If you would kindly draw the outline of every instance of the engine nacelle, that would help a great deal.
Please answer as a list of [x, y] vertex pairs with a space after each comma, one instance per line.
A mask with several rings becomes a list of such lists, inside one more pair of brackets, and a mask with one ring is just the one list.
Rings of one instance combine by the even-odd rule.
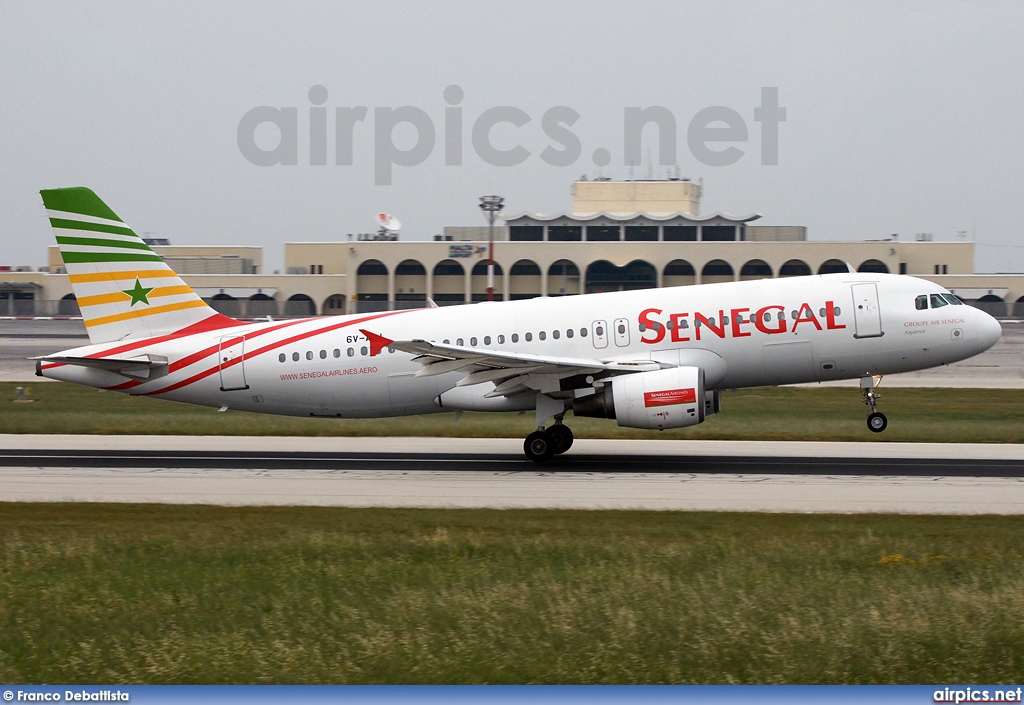
[[[704, 421], [708, 402], [704, 387], [704, 373], [700, 367], [678, 367], [662, 370], [625, 375], [616, 377], [597, 394], [574, 400], [573, 409], [575, 415], [614, 418], [620, 426], [650, 429], [678, 428], [695, 425]], [[713, 401], [710, 408], [715, 409]]]

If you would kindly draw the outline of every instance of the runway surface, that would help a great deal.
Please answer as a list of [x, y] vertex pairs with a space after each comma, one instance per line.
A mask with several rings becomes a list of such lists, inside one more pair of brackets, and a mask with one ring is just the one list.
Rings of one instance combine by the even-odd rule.
[[770, 443], [709, 441], [578, 441], [571, 452], [544, 466], [532, 465], [520, 455], [521, 442], [509, 439], [126, 437], [0, 436], [0, 501], [79, 501], [342, 506], [708, 510], [809, 512], [883, 512], [957, 514], [1024, 514], [1024, 447], [1015, 445]]
[[[1017, 321], [1002, 321], [1003, 335], [994, 347], [982, 354], [952, 365], [923, 371], [887, 376], [884, 382], [885, 387], [1024, 388], [1024, 323]], [[34, 363], [25, 358], [50, 354], [61, 350], [89, 344], [84, 325], [81, 320], [0, 320], [0, 381], [33, 383], [47, 381], [34, 375]], [[824, 383], [824, 386], [858, 387], [858, 380]]]

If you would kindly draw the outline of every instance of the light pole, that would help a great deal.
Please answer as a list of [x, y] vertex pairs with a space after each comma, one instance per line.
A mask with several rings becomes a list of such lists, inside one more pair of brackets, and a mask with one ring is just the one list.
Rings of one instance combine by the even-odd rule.
[[479, 198], [480, 202], [479, 206], [485, 213], [489, 223], [489, 244], [488, 259], [487, 282], [487, 301], [494, 301], [494, 221], [498, 213], [502, 209], [504, 198], [499, 196], [492, 195]]

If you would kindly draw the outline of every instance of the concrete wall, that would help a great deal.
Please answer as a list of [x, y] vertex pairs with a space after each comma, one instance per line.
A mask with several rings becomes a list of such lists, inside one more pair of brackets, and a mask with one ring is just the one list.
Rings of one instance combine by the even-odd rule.
[[577, 181], [572, 184], [573, 212], [579, 214], [602, 212], [629, 213], [643, 212], [666, 213], [681, 211], [699, 216], [702, 187], [695, 182], [678, 180], [659, 181]]

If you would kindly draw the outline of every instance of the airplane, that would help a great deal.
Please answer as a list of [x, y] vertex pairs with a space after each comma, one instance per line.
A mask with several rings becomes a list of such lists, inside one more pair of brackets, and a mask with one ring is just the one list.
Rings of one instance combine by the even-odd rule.
[[562, 421], [570, 409], [575, 416], [614, 419], [620, 426], [656, 430], [689, 427], [720, 411], [721, 390], [859, 378], [869, 431], [883, 432], [889, 421], [876, 407], [881, 376], [945, 365], [977, 355], [994, 345], [1002, 334], [999, 322], [935, 284], [912, 276], [849, 271], [841, 273], [347, 315], [253, 322], [239, 321], [214, 311], [90, 189], [79, 187], [40, 191], [90, 338], [90, 345], [36, 358], [36, 375], [97, 388], [217, 408], [303, 417], [366, 418], [449, 412], [535, 412], [536, 428], [524, 441], [525, 456], [541, 463], [570, 449], [574, 434]]

